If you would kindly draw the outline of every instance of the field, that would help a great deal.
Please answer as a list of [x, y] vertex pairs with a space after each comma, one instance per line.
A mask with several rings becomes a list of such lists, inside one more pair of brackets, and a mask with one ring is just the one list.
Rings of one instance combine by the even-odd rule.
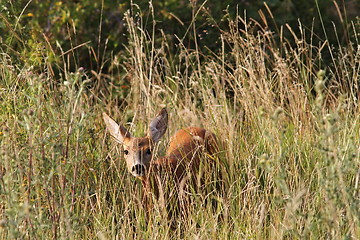
[[[53, 49], [45, 37], [42, 43], [25, 40], [16, 28], [10, 27], [14, 41], [22, 42], [32, 51], [25, 57], [2, 45], [0, 61], [0, 239], [268, 239], [360, 239], [360, 233], [360, 85], [360, 18], [348, 25], [346, 41], [334, 45], [318, 39], [316, 33], [300, 25], [293, 27], [285, 25], [274, 31], [266, 27], [266, 21], [259, 23], [240, 15], [226, 18], [228, 23], [226, 29], [220, 29], [219, 50], [203, 52], [200, 48], [201, 39], [196, 37], [196, 20], [188, 28], [188, 34], [195, 36], [190, 48], [179, 36], [176, 48], [166, 35], [154, 38], [159, 31], [156, 21], [151, 22], [152, 31], [145, 30], [143, 19], [128, 12], [124, 17], [128, 40], [125, 54], [116, 53], [105, 59], [100, 52], [90, 48], [98, 67], [91, 69], [77, 64], [77, 49], [86, 48], [86, 44], [74, 44], [70, 49]], [[137, 137], [146, 133], [149, 122], [163, 106], [169, 111], [169, 128], [158, 147], [158, 155], [164, 154], [169, 138], [179, 129], [188, 126], [201, 126], [214, 132], [223, 146], [220, 156], [221, 166], [209, 170], [222, 175], [223, 187], [218, 191], [190, 192], [192, 199], [188, 216], [177, 219], [176, 229], [172, 229], [156, 205], [147, 223], [140, 198], [142, 185], [126, 169], [121, 147], [110, 138], [100, 115], [105, 112], [124, 125]], [[69, 27], [69, 42], [76, 38], [76, 30]], [[106, 39], [100, 39], [102, 44], [106, 45]]]

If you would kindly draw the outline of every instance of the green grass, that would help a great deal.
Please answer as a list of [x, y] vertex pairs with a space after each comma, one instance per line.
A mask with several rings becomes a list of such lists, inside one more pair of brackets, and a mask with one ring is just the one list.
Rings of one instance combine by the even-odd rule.
[[[179, 239], [359, 239], [360, 193], [359, 189], [360, 165], [359, 51], [350, 44], [345, 47], [314, 43], [316, 39], [293, 35], [295, 39], [285, 39], [263, 28], [256, 32], [249, 24], [243, 29], [238, 28], [240, 22], [245, 22], [243, 18], [229, 19], [229, 29], [222, 32], [223, 49], [205, 56], [199, 50], [189, 49], [180, 43], [177, 54], [170, 54], [166, 37], [156, 40], [135, 25], [131, 15], [126, 15], [130, 42], [125, 56], [115, 56], [110, 61], [113, 69], [121, 69], [122, 75], [80, 69], [74, 73], [68, 70], [76, 57], [76, 51], [68, 51], [58, 65], [51, 65], [49, 49], [39, 48], [41, 59], [40, 71], [32, 63], [32, 58], [20, 64], [14, 63], [9, 53], [3, 51], [0, 60], [0, 155], [0, 239], [49, 239], [53, 238], [72, 239]], [[163, 153], [170, 136], [179, 128], [191, 125], [202, 126], [214, 132], [225, 147], [220, 159], [223, 165], [208, 171], [222, 172], [226, 187], [215, 193], [193, 193], [188, 217], [178, 219], [176, 230], [172, 230], [156, 204], [147, 224], [140, 198], [142, 185], [127, 172], [120, 150], [106, 132], [101, 117], [103, 110], [119, 121], [127, 125], [135, 135], [143, 135], [152, 117], [165, 105], [170, 113], [168, 132], [159, 146], [159, 153]], [[331, 65], [326, 66], [322, 58], [323, 52], [331, 52]], [[353, 27], [353, 44], [358, 43], [358, 22]], [[216, 199], [217, 207], [212, 206], [210, 199]], [[131, 83], [125, 86], [125, 79]]]

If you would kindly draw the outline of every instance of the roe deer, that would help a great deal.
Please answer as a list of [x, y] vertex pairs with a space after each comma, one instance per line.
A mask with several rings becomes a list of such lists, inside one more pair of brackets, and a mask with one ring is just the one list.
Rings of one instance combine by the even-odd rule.
[[[142, 180], [143, 190], [143, 202], [146, 206], [148, 213], [150, 209], [151, 195], [153, 193], [158, 200], [166, 201], [162, 195], [164, 192], [162, 188], [167, 181], [170, 176], [175, 183], [178, 196], [189, 175], [194, 180], [199, 169], [202, 159], [204, 159], [206, 154], [214, 155], [218, 150], [217, 141], [214, 134], [202, 128], [194, 127], [190, 127], [177, 131], [171, 139], [165, 156], [157, 159], [153, 159], [154, 144], [163, 136], [167, 128], [168, 122], [168, 113], [164, 107], [150, 123], [147, 136], [143, 137], [133, 137], [126, 128], [118, 124], [105, 113], [103, 113], [103, 118], [108, 130], [118, 143], [123, 145], [124, 152], [127, 168], [132, 175]], [[182, 199], [176, 199], [179, 205]]]

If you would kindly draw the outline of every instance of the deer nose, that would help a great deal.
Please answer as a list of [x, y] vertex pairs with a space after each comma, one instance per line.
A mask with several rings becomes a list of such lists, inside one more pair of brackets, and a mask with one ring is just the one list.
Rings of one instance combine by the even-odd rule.
[[142, 164], [137, 164], [133, 166], [131, 170], [132, 170], [133, 175], [137, 176], [141, 176], [140, 177], [145, 175], [145, 166]]

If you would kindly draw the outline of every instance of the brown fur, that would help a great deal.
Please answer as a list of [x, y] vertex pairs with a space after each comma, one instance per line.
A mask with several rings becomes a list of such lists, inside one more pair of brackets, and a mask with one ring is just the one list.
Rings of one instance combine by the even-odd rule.
[[[186, 207], [182, 203], [186, 202], [183, 192], [184, 186], [188, 181], [191, 184], [195, 184], [199, 168], [200, 162], [210, 158], [205, 158], [205, 154], [209, 154], [212, 155], [218, 152], [218, 145], [214, 134], [202, 128], [194, 127], [189, 127], [191, 128], [182, 129], [175, 133], [170, 142], [167, 151], [166, 156], [160, 158], [152, 162], [148, 175], [142, 178], [144, 196], [143, 201], [148, 211], [151, 211], [152, 207], [152, 203], [151, 199], [154, 193], [155, 198], [166, 208], [167, 196], [163, 195], [166, 190], [160, 188], [167, 184], [166, 179], [171, 175], [173, 181], [178, 195], [175, 201], [179, 206], [182, 213], [186, 215]], [[170, 214], [170, 218], [173, 214], [173, 213]]]

